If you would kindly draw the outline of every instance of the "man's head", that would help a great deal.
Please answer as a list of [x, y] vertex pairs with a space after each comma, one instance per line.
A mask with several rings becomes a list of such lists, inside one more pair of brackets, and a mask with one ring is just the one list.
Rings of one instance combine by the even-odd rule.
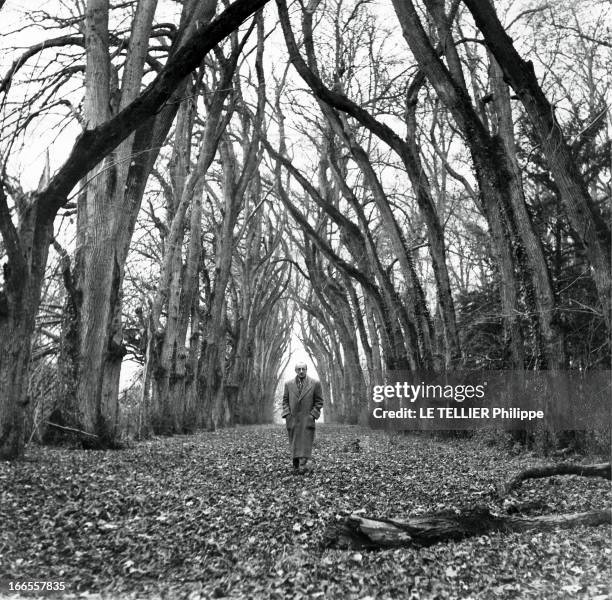
[[300, 362], [296, 364], [295, 369], [297, 376], [301, 379], [305, 378], [306, 376], [307, 370], [307, 366], [304, 362]]

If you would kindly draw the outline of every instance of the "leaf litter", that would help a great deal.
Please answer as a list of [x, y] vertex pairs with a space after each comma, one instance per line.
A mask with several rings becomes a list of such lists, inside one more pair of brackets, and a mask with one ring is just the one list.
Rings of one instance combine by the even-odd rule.
[[502, 449], [472, 440], [389, 435], [354, 426], [319, 425], [314, 450], [314, 471], [294, 476], [282, 426], [245, 427], [149, 440], [126, 450], [108, 452], [29, 447], [26, 461], [0, 464], [0, 581], [66, 581], [65, 598], [274, 599], [408, 600], [515, 598], [607, 598], [610, 579], [611, 534], [608, 527], [582, 528], [553, 532], [489, 535], [428, 547], [359, 552], [326, 547], [330, 526], [352, 513], [386, 517], [403, 517], [485, 503], [496, 513], [525, 502], [535, 514], [583, 511], [610, 506], [610, 482], [588, 478], [568, 477], [527, 481], [503, 502], [495, 495], [496, 484], [537, 461], [532, 455], [507, 456]]

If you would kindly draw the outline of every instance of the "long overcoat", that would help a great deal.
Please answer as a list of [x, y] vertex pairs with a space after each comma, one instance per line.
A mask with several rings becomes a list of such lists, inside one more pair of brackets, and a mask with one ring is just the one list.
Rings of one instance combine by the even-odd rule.
[[300, 393], [295, 378], [286, 382], [284, 387], [282, 416], [286, 419], [286, 425], [293, 458], [311, 457], [312, 447], [315, 431], [315, 421], [319, 418], [323, 402], [320, 382], [306, 376]]

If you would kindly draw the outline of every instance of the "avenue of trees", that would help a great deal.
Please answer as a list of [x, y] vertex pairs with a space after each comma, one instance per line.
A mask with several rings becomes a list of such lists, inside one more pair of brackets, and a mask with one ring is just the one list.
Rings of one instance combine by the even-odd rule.
[[[272, 420], [276, 391], [295, 336], [315, 362], [326, 399], [326, 421], [358, 423], [371, 386], [389, 370], [524, 369], [609, 369], [610, 360], [611, 278], [610, 245], [611, 145], [609, 7], [604, 1], [396, 0], [374, 3], [363, 0], [240, 0], [218, 3], [214, 0], [88, 0], [82, 3], [51, 3], [16, 18], [0, 0], [5, 49], [0, 80], [0, 457], [17, 458], [28, 440], [78, 440], [87, 447], [115, 447], [128, 435], [170, 434]], [[135, 374], [129, 390], [121, 387], [121, 371], [128, 363]]]

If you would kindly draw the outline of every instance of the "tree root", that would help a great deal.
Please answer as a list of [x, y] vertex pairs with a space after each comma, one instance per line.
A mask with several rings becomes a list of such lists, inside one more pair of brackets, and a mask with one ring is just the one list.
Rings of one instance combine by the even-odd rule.
[[610, 480], [612, 478], [611, 467], [611, 462], [605, 463], [587, 465], [571, 463], [560, 463], [527, 469], [522, 471], [498, 487], [498, 494], [501, 498], [518, 487], [524, 481], [528, 479], [543, 478], [558, 475], [576, 475], [588, 477], [602, 477]]

